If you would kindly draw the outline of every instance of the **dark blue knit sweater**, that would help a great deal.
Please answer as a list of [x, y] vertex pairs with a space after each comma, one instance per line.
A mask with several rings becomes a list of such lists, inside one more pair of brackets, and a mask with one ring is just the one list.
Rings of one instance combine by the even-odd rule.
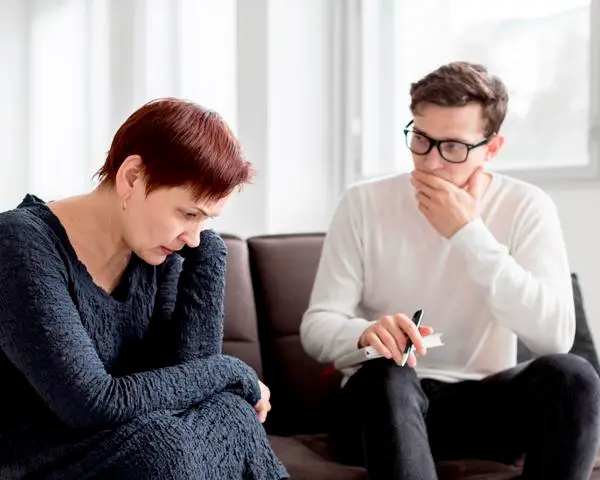
[[199, 249], [187, 249], [184, 258], [175, 253], [157, 268], [133, 255], [118, 287], [110, 295], [94, 284], [84, 265], [79, 261], [60, 222], [41, 200], [29, 194], [17, 209], [0, 214], [0, 379], [3, 393], [0, 397], [0, 478], [285, 478], [285, 472], [275, 457], [252, 407], [259, 400], [260, 392], [255, 372], [240, 360], [221, 354], [226, 251], [223, 240], [211, 230], [203, 232]]

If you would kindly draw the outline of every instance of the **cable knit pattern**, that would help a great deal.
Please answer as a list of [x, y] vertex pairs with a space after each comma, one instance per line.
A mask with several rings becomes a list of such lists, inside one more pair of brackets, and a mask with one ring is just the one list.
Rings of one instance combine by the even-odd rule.
[[173, 255], [156, 268], [133, 256], [119, 286], [109, 295], [94, 284], [84, 265], [80, 263], [60, 222], [41, 200], [29, 194], [17, 209], [0, 214], [0, 375], [4, 392], [0, 399], [0, 478], [73, 479], [111, 478], [174, 479], [280, 479], [289, 477], [271, 449], [264, 430], [252, 407], [261, 398], [256, 373], [241, 360], [221, 354], [226, 254], [225, 242], [213, 231], [203, 231], [199, 248]]

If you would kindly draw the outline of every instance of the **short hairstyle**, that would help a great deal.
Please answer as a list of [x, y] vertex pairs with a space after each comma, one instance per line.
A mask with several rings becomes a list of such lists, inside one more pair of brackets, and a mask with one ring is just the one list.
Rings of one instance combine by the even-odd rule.
[[129, 155], [137, 155], [141, 157], [147, 184], [146, 189], [147, 194], [158, 188], [186, 186], [190, 188], [197, 199], [209, 201], [223, 198], [238, 188], [251, 182], [254, 172], [252, 165], [244, 159], [240, 144], [222, 118], [216, 113], [192, 102], [171, 98], [153, 100], [133, 112], [116, 132], [104, 164], [96, 174], [102, 187], [114, 185], [117, 171]]
[[417, 113], [420, 106], [427, 103], [450, 107], [461, 107], [473, 102], [480, 104], [483, 108], [483, 114], [485, 137], [499, 132], [506, 116], [508, 104], [508, 95], [506, 87], [502, 81], [496, 76], [489, 74], [487, 68], [483, 65], [459, 61], [443, 65], [411, 85], [410, 91], [411, 101], [410, 108], [413, 115]]

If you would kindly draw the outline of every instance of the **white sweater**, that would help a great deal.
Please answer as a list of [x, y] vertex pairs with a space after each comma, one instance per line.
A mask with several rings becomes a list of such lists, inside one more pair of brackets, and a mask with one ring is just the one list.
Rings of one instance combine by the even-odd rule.
[[[448, 240], [439, 235], [418, 210], [409, 174], [359, 183], [347, 189], [335, 213], [326, 238], [308, 310], [303, 317], [300, 330], [302, 344], [307, 353], [321, 362], [329, 363], [356, 348], [359, 336], [370, 324], [384, 314], [406, 313], [409, 317], [418, 308], [424, 308], [423, 325], [428, 325], [443, 336], [444, 346], [429, 350], [425, 357], [418, 357], [417, 372], [419, 376], [449, 381], [480, 378], [516, 365], [517, 336], [536, 354], [568, 352], [574, 339], [575, 317], [569, 265], [557, 210], [550, 197], [537, 187], [494, 172], [492, 181], [480, 203], [480, 218], [469, 223]], [[345, 370], [344, 382], [356, 369]]]

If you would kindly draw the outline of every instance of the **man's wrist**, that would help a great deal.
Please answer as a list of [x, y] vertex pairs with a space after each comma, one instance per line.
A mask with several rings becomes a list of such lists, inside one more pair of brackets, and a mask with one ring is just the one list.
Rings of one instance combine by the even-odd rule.
[[483, 252], [495, 251], [506, 248], [499, 243], [480, 217], [478, 217], [467, 223], [452, 236], [448, 239], [451, 244], [469, 258], [479, 259]]
[[458, 234], [466, 228], [479, 217], [472, 217], [474, 218], [467, 219], [462, 222], [454, 231], [451, 235], [446, 238], [450, 240], [457, 236]]

